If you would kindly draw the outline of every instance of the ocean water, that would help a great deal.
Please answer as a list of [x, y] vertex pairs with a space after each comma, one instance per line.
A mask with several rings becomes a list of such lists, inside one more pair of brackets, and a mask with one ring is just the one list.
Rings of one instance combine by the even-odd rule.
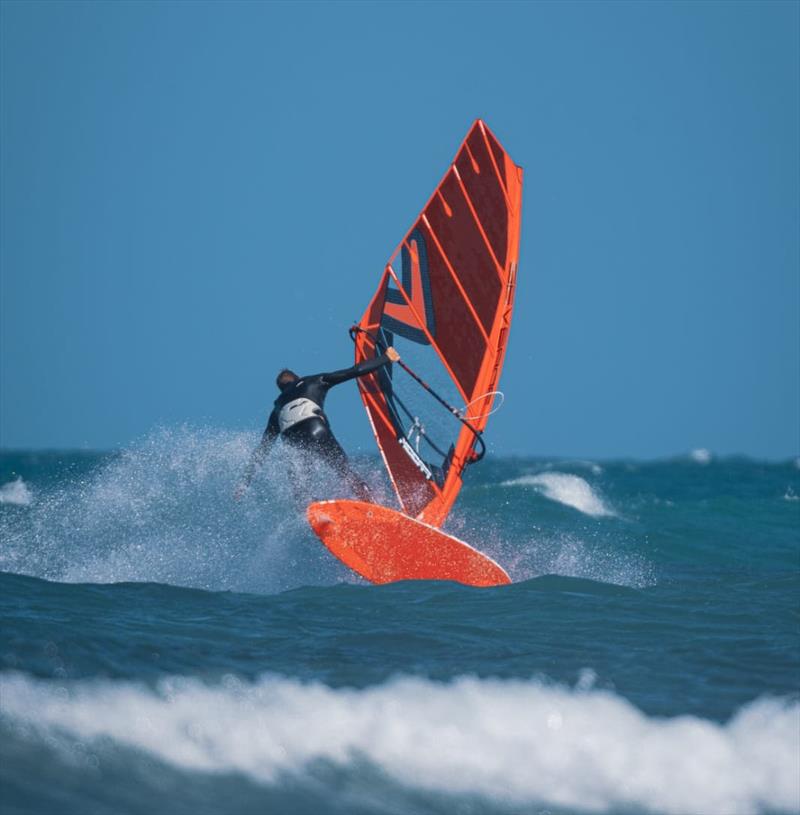
[[[740, 815], [800, 812], [800, 463], [718, 458], [704, 450], [658, 463], [489, 458], [472, 469], [446, 529], [496, 558], [511, 574], [514, 585], [483, 590], [434, 581], [370, 587], [333, 559], [310, 532], [286, 482], [284, 453], [278, 450], [241, 503], [230, 495], [255, 438], [206, 428], [162, 429], [120, 453], [3, 453], [0, 469], [0, 812], [68, 815], [219, 813], [669, 813], [673, 815]], [[321, 469], [314, 489], [335, 495], [336, 482]], [[367, 476], [380, 479], [377, 460], [357, 462]]]

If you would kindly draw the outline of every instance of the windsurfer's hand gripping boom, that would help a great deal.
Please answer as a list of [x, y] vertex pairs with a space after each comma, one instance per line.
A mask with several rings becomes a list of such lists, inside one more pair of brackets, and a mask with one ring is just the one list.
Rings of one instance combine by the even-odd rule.
[[274, 441], [280, 436], [292, 445], [325, 459], [345, 480], [351, 488], [365, 500], [369, 500], [369, 490], [366, 485], [351, 469], [345, 453], [331, 431], [329, 421], [323, 407], [328, 390], [335, 385], [369, 374], [387, 364], [400, 361], [400, 355], [393, 347], [389, 347], [384, 354], [342, 370], [302, 377], [287, 368], [279, 372], [276, 382], [281, 392], [275, 402], [260, 443], [251, 456], [241, 480], [234, 491], [234, 499], [240, 499], [248, 487], [257, 470], [262, 464]]

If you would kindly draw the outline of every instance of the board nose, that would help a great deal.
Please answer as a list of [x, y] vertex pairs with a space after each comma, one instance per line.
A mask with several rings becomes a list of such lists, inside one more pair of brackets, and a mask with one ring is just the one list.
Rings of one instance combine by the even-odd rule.
[[307, 518], [314, 531], [319, 534], [325, 531], [333, 523], [333, 519], [320, 504], [315, 502], [310, 504], [307, 509]]

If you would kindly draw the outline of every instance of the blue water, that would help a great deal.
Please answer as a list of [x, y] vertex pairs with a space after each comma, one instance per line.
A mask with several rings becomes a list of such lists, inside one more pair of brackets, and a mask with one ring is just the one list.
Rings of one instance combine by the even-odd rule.
[[[0, 455], [0, 812], [89, 815], [111, 813], [665, 813], [697, 815], [800, 812], [800, 463], [715, 458], [702, 451], [661, 462], [602, 462], [491, 458], [471, 470], [447, 530], [489, 553], [509, 570], [514, 585], [485, 590], [432, 581], [369, 587], [331, 558], [293, 506], [279, 451], [240, 504], [230, 495], [254, 439], [244, 434], [185, 428], [159, 431], [122, 453], [7, 453]], [[378, 461], [362, 460], [363, 473], [377, 476]]]

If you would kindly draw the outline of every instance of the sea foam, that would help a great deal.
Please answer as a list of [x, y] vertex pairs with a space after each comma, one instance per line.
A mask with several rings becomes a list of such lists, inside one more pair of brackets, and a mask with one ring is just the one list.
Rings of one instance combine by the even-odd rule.
[[0, 504], [6, 504], [22, 506], [27, 506], [31, 504], [33, 500], [33, 496], [28, 486], [21, 477], [17, 477], [14, 481], [8, 482], [0, 486]]
[[592, 517], [601, 517], [612, 516], [616, 514], [592, 488], [586, 480], [576, 475], [554, 472], [546, 472], [533, 475], [526, 475], [501, 482], [504, 487], [533, 487], [547, 498], [573, 508]]
[[508, 806], [539, 804], [580, 812], [615, 812], [632, 809], [680, 815], [690, 812], [718, 815], [800, 811], [800, 704], [765, 698], [749, 703], [724, 725], [691, 716], [664, 719], [649, 717], [613, 692], [582, 687], [572, 689], [530, 681], [460, 678], [446, 684], [419, 678], [401, 678], [363, 690], [341, 689], [269, 675], [248, 684], [230, 675], [213, 687], [191, 679], [164, 679], [154, 689], [124, 681], [50, 681], [8, 672], [0, 677], [3, 717], [25, 738], [43, 739], [65, 751], [89, 744], [101, 763], [110, 743], [143, 751], [173, 766], [196, 772], [240, 773], [262, 784], [279, 784], [284, 774], [299, 775], [321, 761], [355, 774], [365, 761], [402, 786], [453, 796], [477, 796]]

